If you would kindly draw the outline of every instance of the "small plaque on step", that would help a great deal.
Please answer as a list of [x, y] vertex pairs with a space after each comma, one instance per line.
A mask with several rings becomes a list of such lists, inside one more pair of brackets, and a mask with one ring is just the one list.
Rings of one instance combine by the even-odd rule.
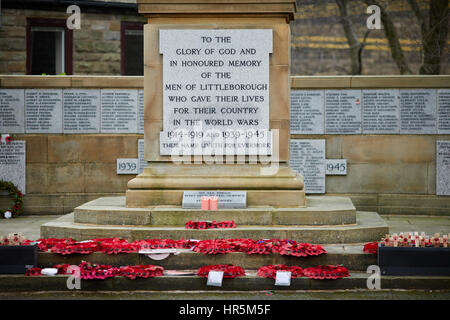
[[218, 197], [218, 209], [239, 209], [246, 208], [246, 191], [184, 191], [183, 195], [182, 206], [183, 209], [201, 209], [201, 196], [214, 196]]

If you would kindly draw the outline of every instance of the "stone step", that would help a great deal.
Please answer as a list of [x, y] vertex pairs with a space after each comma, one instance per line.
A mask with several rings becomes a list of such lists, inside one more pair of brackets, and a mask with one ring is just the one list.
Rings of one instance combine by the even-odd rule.
[[316, 244], [357, 243], [362, 243], [379, 240], [388, 233], [388, 227], [385, 221], [376, 212], [356, 212], [356, 224], [352, 225], [332, 226], [280, 226], [276, 225], [270, 226], [265, 225], [249, 226], [240, 225], [236, 228], [230, 229], [215, 229], [199, 230], [187, 229], [183, 227], [161, 226], [111, 226], [74, 223], [74, 213], [65, 215], [53, 221], [41, 225], [41, 237], [50, 238], [67, 238], [71, 237], [77, 240], [85, 240], [97, 238], [117, 237], [132, 240], [163, 238], [176, 239], [190, 239], [241, 238], [263, 239], [268, 238], [290, 239], [302, 242], [307, 242]]
[[[450, 300], [450, 291], [447, 289], [443, 290], [417, 289], [383, 289], [378, 290], [360, 289], [332, 290], [272, 290], [268, 290], [228, 291], [218, 290], [184, 291], [180, 290], [168, 291], [147, 291], [143, 290], [135, 291], [97, 291], [75, 290], [67, 290], [66, 287], [60, 291], [0, 292], [0, 300], [6, 300], [11, 299], [18, 300], [67, 300], [80, 299], [84, 300], [88, 299], [93, 300], [158, 300], [157, 304], [163, 300], [171, 303], [177, 305], [173, 300], [179, 300], [185, 307], [185, 300], [196, 300], [200, 301], [209, 300], [224, 300], [230, 303], [234, 303], [230, 300], [263, 300], [267, 303], [274, 300], [295, 300], [295, 304], [299, 300], [401, 300]], [[239, 304], [239, 301], [235, 301], [234, 304]], [[179, 307], [176, 310], [178, 313]]]
[[347, 268], [353, 270], [366, 271], [368, 266], [377, 264], [377, 260], [376, 255], [363, 253], [363, 245], [329, 245], [324, 247], [327, 253], [318, 256], [302, 257], [287, 256], [276, 253], [266, 255], [254, 254], [249, 255], [245, 253], [233, 253], [213, 255], [198, 253], [192, 251], [188, 249], [178, 249], [179, 255], [171, 255], [165, 259], [161, 260], [154, 260], [142, 254], [136, 253], [108, 254], [97, 252], [89, 254], [81, 254], [61, 255], [48, 252], [38, 252], [38, 267], [51, 267], [57, 264], [65, 264], [78, 265], [83, 260], [98, 264], [118, 266], [131, 265], [146, 265], [151, 264], [160, 266], [170, 270], [197, 269], [203, 266], [219, 264], [231, 264], [238, 265], [246, 269], [257, 269], [262, 266], [275, 264], [296, 265], [303, 268], [321, 265], [343, 265]]
[[126, 208], [126, 197], [102, 197], [84, 204], [74, 209], [74, 222], [79, 223], [102, 225], [159, 225], [184, 226], [187, 221], [228, 221], [232, 220], [239, 225], [343, 225], [356, 223], [356, 210], [349, 197], [311, 196], [306, 198], [307, 207], [279, 208], [268, 206], [254, 206], [243, 209], [223, 209], [216, 211], [203, 211], [199, 209], [185, 209], [173, 206], [158, 206], [146, 208]]
[[[256, 276], [256, 270], [246, 270], [246, 276], [233, 279], [224, 279], [222, 287], [214, 287], [206, 286], [206, 279], [195, 275], [193, 270], [186, 270], [186, 275], [170, 275], [170, 271], [166, 270], [164, 276], [145, 279], [140, 278], [132, 280], [124, 277], [118, 277], [102, 280], [81, 280], [81, 291], [170, 291], [174, 290], [189, 291], [245, 291], [274, 290], [278, 291], [291, 290], [333, 290], [356, 289], [367, 289], [367, 280], [370, 274], [350, 271], [350, 277], [334, 280], [315, 280], [304, 277], [292, 279], [290, 287], [274, 286], [274, 280]], [[0, 292], [66, 291], [67, 291], [67, 275], [49, 276], [0, 275]], [[450, 277], [430, 276], [407, 276], [403, 277], [395, 276], [381, 276], [381, 289], [417, 289], [440, 290], [450, 288]]]

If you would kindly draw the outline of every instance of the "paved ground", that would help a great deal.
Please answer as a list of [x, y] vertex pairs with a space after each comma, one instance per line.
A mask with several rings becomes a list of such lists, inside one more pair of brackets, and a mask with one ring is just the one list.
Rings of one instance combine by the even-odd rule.
[[31, 300], [71, 300], [75, 299], [102, 300], [209, 300], [264, 300], [268, 301], [275, 300], [450, 300], [450, 291], [446, 290], [336, 290], [330, 291], [326, 290], [316, 291], [311, 290], [305, 291], [274, 291], [245, 291], [221, 292], [199, 291], [174, 291], [170, 292], [152, 291], [127, 291], [115, 292], [107, 291], [103, 292], [71, 291], [59, 291], [12, 293], [0, 293], [0, 300], [18, 300], [22, 299]]
[[[385, 215], [381, 217], [388, 223], [390, 233], [407, 232], [415, 231], [420, 232], [425, 232], [430, 235], [435, 233], [446, 234], [450, 234], [450, 216], [430, 216], [408, 215]], [[40, 238], [40, 225], [60, 217], [60, 216], [55, 215], [47, 216], [22, 216], [12, 219], [0, 219], [0, 235], [7, 235], [12, 232], [21, 232], [26, 238], [34, 240]]]

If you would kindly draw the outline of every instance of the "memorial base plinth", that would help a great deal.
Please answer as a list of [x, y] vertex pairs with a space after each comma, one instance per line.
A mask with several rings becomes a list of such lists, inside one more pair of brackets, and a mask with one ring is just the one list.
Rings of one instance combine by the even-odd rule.
[[[267, 206], [291, 208], [294, 207], [305, 207], [305, 195], [304, 191], [288, 190], [245, 190], [239, 189], [239, 191], [247, 191], [247, 206]], [[181, 206], [184, 190], [163, 190], [127, 190], [126, 195], [126, 206], [130, 208], [143, 208], [158, 205]], [[237, 189], [214, 189], [212, 190], [222, 191], [235, 190]], [[205, 188], [197, 188], [200, 190], [205, 190]]]
[[277, 208], [270, 206], [250, 206], [244, 209], [220, 209], [216, 211], [196, 209], [184, 209], [179, 206], [157, 206], [145, 208], [131, 208], [125, 207], [125, 197], [107, 197], [96, 199], [74, 209], [74, 223], [105, 225], [126, 225], [183, 226], [189, 221], [233, 221], [238, 225], [318, 225], [349, 225], [356, 224], [356, 210], [349, 198], [343, 197], [317, 197], [307, 197], [307, 207]]
[[[306, 207], [303, 176], [294, 171], [285, 163], [280, 163], [270, 166], [243, 164], [200, 165], [190, 164], [158, 163], [149, 163], [142, 173], [128, 182], [128, 189], [126, 193], [126, 206], [132, 208], [141, 208], [160, 205], [166, 205], [181, 206], [183, 194], [185, 190], [247, 191], [247, 206], [296, 207]], [[270, 176], [264, 173], [273, 173]]]

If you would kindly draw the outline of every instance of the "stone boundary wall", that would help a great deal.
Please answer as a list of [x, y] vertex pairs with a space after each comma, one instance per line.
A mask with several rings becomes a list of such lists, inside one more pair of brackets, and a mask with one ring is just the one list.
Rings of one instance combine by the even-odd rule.
[[[291, 134], [291, 139], [326, 139], [326, 159], [347, 159], [347, 176], [326, 176], [326, 195], [346, 195], [350, 196], [358, 210], [376, 211], [382, 214], [412, 214], [435, 215], [450, 215], [450, 196], [436, 196], [436, 140], [450, 140], [450, 135], [426, 134], [363, 134], [341, 135], [337, 134], [309, 135], [303, 135]], [[450, 88], [450, 76], [314, 76], [312, 77], [291, 77], [291, 90], [326, 89], [385, 89]]]
[[[326, 176], [326, 195], [346, 195], [351, 197], [357, 209], [388, 214], [450, 215], [450, 196], [436, 196], [436, 140], [450, 140], [450, 135], [423, 134], [404, 134], [374, 135], [370, 134], [344, 135], [337, 134], [305, 135], [294, 134], [291, 139], [326, 139], [326, 159], [346, 159], [348, 164], [347, 176]], [[26, 140], [26, 181], [25, 214], [60, 214], [72, 212], [73, 208], [83, 203], [105, 195], [123, 195], [126, 189], [126, 184], [135, 175], [116, 175], [116, 158], [138, 158], [138, 140], [143, 138], [143, 134], [99, 134], [14, 134], [15, 140]], [[316, 77], [291, 77], [291, 89], [361, 89], [404, 88], [450, 88], [450, 76], [331, 76]], [[0, 88], [105, 88], [143, 89], [143, 77], [81, 76], [0, 76]], [[11, 200], [3, 195], [0, 199], [0, 209]]]

